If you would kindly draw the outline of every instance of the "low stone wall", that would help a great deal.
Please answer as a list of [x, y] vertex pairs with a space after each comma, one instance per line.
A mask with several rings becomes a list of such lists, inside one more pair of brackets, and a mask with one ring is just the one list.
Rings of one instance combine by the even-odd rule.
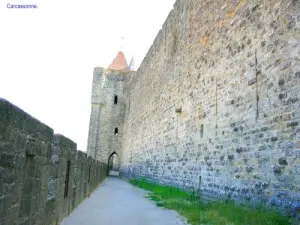
[[77, 151], [77, 144], [62, 135], [56, 135], [51, 128], [38, 121], [17, 107], [13, 105], [4, 99], [0, 99], [0, 224], [3, 225], [57, 225], [77, 207], [99, 184], [106, 177], [107, 171], [107, 165], [97, 161], [87, 156], [85, 152]]

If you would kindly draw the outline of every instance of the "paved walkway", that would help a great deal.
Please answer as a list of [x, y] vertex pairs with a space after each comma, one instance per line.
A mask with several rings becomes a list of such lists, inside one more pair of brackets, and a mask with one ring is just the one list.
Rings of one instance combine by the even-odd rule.
[[71, 215], [64, 220], [60, 225], [183, 225], [185, 224], [176, 212], [156, 207], [154, 203], [144, 198], [145, 191], [134, 187], [119, 178], [108, 177], [91, 195], [90, 198], [86, 199], [82, 204], [71, 213]]

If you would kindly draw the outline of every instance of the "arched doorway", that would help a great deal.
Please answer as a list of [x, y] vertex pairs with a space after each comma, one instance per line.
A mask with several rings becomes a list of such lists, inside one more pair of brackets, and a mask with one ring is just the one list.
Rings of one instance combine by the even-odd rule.
[[117, 153], [115, 152], [114, 152], [109, 156], [108, 161], [108, 175], [111, 176], [119, 176], [120, 163], [120, 159]]

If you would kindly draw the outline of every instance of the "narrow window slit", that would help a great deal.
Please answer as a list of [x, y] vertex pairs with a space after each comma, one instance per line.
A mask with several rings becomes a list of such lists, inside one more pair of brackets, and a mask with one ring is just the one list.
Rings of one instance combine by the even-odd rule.
[[88, 183], [90, 183], [90, 182], [91, 178], [90, 180], [91, 176], [90, 178], [91, 172], [91, 166], [89, 166], [88, 180]]
[[70, 159], [69, 161], [68, 159], [67, 164], [66, 172], [65, 183], [64, 198], [67, 198], [68, 196], [69, 183], [70, 169]]
[[201, 124], [200, 133], [201, 139], [203, 137], [204, 133], [204, 126], [205, 125]]

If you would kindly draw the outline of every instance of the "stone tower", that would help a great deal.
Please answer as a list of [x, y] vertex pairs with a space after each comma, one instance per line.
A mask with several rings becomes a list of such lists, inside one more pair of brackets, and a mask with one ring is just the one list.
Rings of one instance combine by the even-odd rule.
[[111, 155], [116, 154], [121, 158], [121, 154], [124, 118], [125, 117], [126, 101], [125, 97], [127, 88], [128, 81], [134, 76], [135, 72], [131, 71], [130, 70], [123, 52], [119, 51], [117, 55], [108, 68], [106, 69], [97, 66], [94, 70], [91, 103], [91, 111], [87, 153], [95, 159], [107, 163]]

